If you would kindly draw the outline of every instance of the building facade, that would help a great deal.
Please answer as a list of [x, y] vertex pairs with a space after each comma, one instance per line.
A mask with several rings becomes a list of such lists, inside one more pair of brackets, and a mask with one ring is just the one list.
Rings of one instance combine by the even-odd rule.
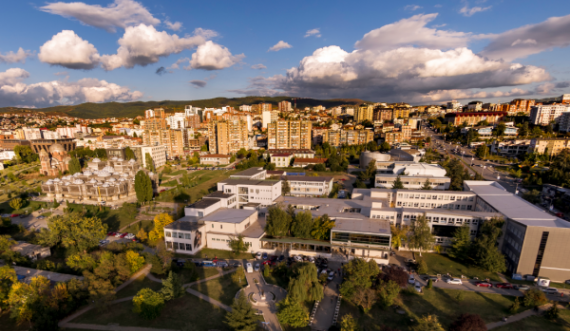
[[559, 123], [561, 118], [562, 114], [570, 111], [570, 106], [562, 104], [555, 104], [551, 105], [540, 105], [531, 107], [530, 116], [530, 122], [535, 125], [547, 126], [551, 123]]
[[311, 137], [312, 125], [310, 121], [292, 120], [283, 120], [281, 119], [269, 124], [267, 132], [268, 138], [268, 149], [311, 149]]
[[209, 151], [213, 154], [221, 154], [225, 155], [237, 153], [242, 148], [249, 150], [248, 139], [247, 123], [239, 120], [230, 120], [228, 121], [213, 121], [208, 124], [208, 133]]

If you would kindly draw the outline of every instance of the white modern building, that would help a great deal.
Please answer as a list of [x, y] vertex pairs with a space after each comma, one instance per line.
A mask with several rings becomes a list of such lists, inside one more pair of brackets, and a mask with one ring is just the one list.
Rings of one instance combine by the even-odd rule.
[[43, 139], [59, 139], [61, 138], [58, 132], [46, 130], [42, 130], [41, 133]]
[[39, 128], [23, 128], [22, 131], [23, 129], [24, 136], [26, 140], [29, 140], [42, 139], [42, 137], [41, 132]]
[[328, 197], [332, 190], [333, 186], [333, 177], [309, 176], [287, 176], [282, 179], [287, 181], [290, 187], [290, 195], [296, 197], [321, 197], [323, 196]]
[[389, 169], [381, 170], [376, 175], [374, 185], [377, 188], [382, 188], [391, 189], [398, 176], [406, 189], [421, 189], [427, 181], [428, 179], [433, 190], [445, 190], [449, 189], [451, 179], [445, 176], [447, 171], [441, 166], [436, 164], [420, 163], [394, 163], [394, 165]]
[[177, 112], [179, 113], [174, 113], [174, 114], [167, 117], [166, 120], [167, 123], [170, 127], [170, 129], [183, 129], [187, 127], [186, 115], [185, 113]]
[[153, 160], [155, 168], [158, 168], [166, 164], [166, 157], [167, 147], [163, 145], [156, 146], [140, 146], [141, 154], [141, 158], [140, 163], [146, 168], [147, 167], [146, 154], [149, 153]]
[[570, 106], [562, 104], [554, 104], [552, 105], [540, 105], [531, 107], [530, 116], [530, 122], [535, 125], [539, 125], [544, 126], [548, 125], [553, 122], [559, 123], [563, 113], [570, 112]]

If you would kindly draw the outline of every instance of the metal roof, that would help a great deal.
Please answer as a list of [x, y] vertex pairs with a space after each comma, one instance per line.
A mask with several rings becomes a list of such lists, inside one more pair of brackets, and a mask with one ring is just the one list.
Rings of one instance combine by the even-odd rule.
[[201, 218], [202, 221], [218, 222], [223, 223], [241, 223], [247, 218], [253, 215], [253, 214], [257, 214], [257, 210], [235, 209], [221, 208], [208, 215]]
[[213, 198], [209, 198], [207, 199], [203, 199], [196, 202], [186, 207], [187, 208], [204, 209], [209, 207], [215, 204], [221, 200]]

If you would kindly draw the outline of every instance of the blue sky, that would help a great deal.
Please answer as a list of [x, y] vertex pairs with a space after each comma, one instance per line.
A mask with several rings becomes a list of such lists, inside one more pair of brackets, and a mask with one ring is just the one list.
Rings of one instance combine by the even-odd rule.
[[[35, 2], [13, 1], [5, 3], [0, 28], [0, 106], [44, 106], [87, 102], [146, 100], [185, 100], [252, 95], [284, 95], [321, 98], [357, 98], [388, 102], [405, 101], [417, 104], [435, 104], [454, 99], [463, 100], [507, 101], [517, 97], [541, 98], [570, 93], [570, 50], [570, 1], [493, 0], [480, 1], [418, 1], [406, 3], [391, 1], [291, 1], [285, 3], [268, 1], [160, 1], [108, 0], [76, 2]], [[268, 50], [280, 42], [287, 47]]]

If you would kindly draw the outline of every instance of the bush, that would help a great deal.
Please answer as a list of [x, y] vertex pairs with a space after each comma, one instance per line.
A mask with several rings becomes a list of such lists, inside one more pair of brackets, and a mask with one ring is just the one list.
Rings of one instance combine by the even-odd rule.
[[408, 274], [403, 270], [399, 268], [395, 267], [392, 267], [387, 269], [380, 274], [380, 276], [383, 281], [387, 282], [391, 280], [397, 283], [400, 287], [404, 287], [407, 286], [408, 282]]
[[432, 279], [429, 279], [426, 287], [428, 289], [432, 289], [433, 287], [433, 283]]
[[449, 331], [488, 331], [485, 323], [479, 315], [466, 313], [461, 315], [458, 319], [451, 324]]
[[159, 293], [152, 290], [148, 288], [142, 288], [133, 299], [133, 312], [137, 313], [147, 319], [153, 319], [159, 316], [161, 311], [164, 306], [164, 301], [163, 296]]
[[427, 274], [428, 270], [427, 264], [423, 258], [419, 260], [418, 264], [418, 268], [417, 270], [418, 274]]
[[557, 319], [559, 316], [559, 314], [558, 305], [556, 301], [552, 301], [552, 306], [547, 310], [545, 314], [546, 318], [550, 319], [551, 320]]
[[546, 303], [547, 301], [545, 293], [538, 289], [534, 288], [527, 290], [524, 295], [524, 305], [527, 307], [537, 307], [542, 305]]

